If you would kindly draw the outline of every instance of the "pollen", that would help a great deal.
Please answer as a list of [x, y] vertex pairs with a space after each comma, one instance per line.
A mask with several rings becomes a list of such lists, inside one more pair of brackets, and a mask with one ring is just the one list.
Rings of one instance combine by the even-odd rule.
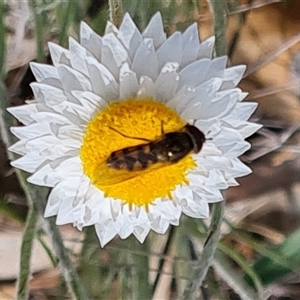
[[80, 153], [84, 172], [95, 186], [104, 192], [107, 197], [111, 197], [115, 199], [120, 199], [131, 208], [132, 205], [149, 207], [149, 205], [155, 205], [155, 199], [160, 198], [167, 198], [172, 200], [172, 192], [176, 186], [188, 184], [188, 181], [186, 177], [188, 170], [195, 168], [196, 164], [190, 154], [174, 164], [159, 165], [139, 171], [122, 169], [113, 169], [107, 165], [107, 160], [110, 156], [112, 152], [126, 148], [146, 144], [157, 139], [161, 138], [164, 133], [177, 131], [182, 129], [187, 123], [179, 117], [178, 114], [163, 104], [149, 99], [127, 99], [129, 100], [109, 104], [105, 109], [101, 111], [92, 119], [88, 122]]

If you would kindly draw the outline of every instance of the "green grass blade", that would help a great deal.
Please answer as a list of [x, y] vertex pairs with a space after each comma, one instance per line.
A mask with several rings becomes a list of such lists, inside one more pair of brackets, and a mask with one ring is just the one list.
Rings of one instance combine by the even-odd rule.
[[28, 287], [29, 278], [31, 274], [30, 271], [30, 265], [32, 249], [37, 225], [38, 215], [37, 211], [32, 207], [30, 207], [27, 218], [26, 223], [25, 229], [22, 240], [20, 256], [20, 265], [17, 283], [17, 293], [16, 298], [19, 300], [24, 300], [28, 299], [29, 292]]
[[52, 252], [52, 251], [44, 240], [41, 236], [39, 233], [37, 238], [39, 242], [44, 249], [50, 259], [53, 266], [53, 267], [57, 267], [58, 263], [58, 262], [55, 256]]
[[[254, 250], [262, 255], [262, 256], [266, 257], [275, 263], [293, 271], [299, 272], [300, 268], [299, 263], [299, 258], [295, 261], [294, 259], [296, 256], [286, 253], [288, 252], [282, 253], [283, 246], [284, 248], [285, 243], [289, 243], [289, 237], [283, 244], [278, 246], [268, 245], [267, 244], [255, 239], [249, 234], [242, 230], [238, 229], [233, 229], [234, 234], [239, 238], [247, 242], [248, 245]], [[299, 252], [300, 247], [298, 245], [298, 250]], [[299, 244], [300, 246], [300, 239]]]
[[76, 1], [69, 0], [67, 3], [63, 3], [57, 7], [58, 12], [60, 9], [61, 13], [61, 18], [59, 18], [59, 28], [61, 28], [59, 35], [59, 44], [64, 47], [66, 47], [68, 42], [68, 32], [69, 28], [73, 22], [77, 14], [79, 9], [78, 5], [80, 4]]
[[2, 79], [4, 75], [5, 70], [4, 69], [5, 64], [6, 46], [5, 40], [6, 38], [4, 21], [5, 13], [5, 6], [4, 2], [0, 1], [0, 79]]
[[40, 62], [45, 61], [44, 46], [44, 37], [45, 19], [43, 18], [43, 14], [38, 11], [38, 4], [36, 0], [30, 0], [29, 3], [34, 16], [35, 26], [35, 32], [37, 55], [37, 60]]
[[[283, 243], [277, 246], [270, 247], [266, 247], [267, 251], [262, 246], [253, 248], [265, 256], [255, 262], [253, 267], [256, 272], [260, 277], [264, 285], [267, 285], [277, 281], [279, 279], [285, 275], [291, 272], [295, 272], [300, 274], [300, 230], [298, 230], [285, 239]], [[253, 282], [249, 276], [245, 276], [245, 278], [251, 285]]]
[[216, 38], [216, 41], [215, 48], [217, 56], [227, 55], [227, 51], [226, 38], [225, 31], [227, 27], [227, 18], [226, 5], [226, 1], [214, 0], [211, 1], [211, 2], [214, 14], [214, 30]]

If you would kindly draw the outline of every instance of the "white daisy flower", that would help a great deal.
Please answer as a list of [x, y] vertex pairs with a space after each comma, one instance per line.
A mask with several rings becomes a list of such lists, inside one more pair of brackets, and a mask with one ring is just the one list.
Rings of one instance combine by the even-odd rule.
[[20, 140], [9, 149], [22, 156], [11, 164], [32, 174], [27, 180], [31, 183], [52, 188], [45, 211], [45, 217], [57, 215], [57, 225], [72, 223], [80, 229], [85, 226], [94, 225], [102, 247], [117, 235], [124, 239], [133, 233], [140, 242], [144, 241], [150, 230], [163, 234], [171, 224], [178, 225], [182, 213], [195, 218], [205, 218], [209, 216], [209, 203], [224, 200], [220, 191], [237, 184], [234, 178], [246, 175], [252, 172], [237, 158], [251, 146], [243, 140], [256, 131], [259, 125], [246, 122], [257, 106], [253, 103], [241, 103], [246, 94], [236, 87], [245, 70], [245, 66], [226, 68], [227, 57], [212, 58], [214, 37], [200, 43], [196, 24], [191, 25], [184, 33], [176, 32], [167, 39], [164, 32], [161, 15], [157, 13], [142, 34], [127, 13], [119, 29], [108, 23], [104, 37], [97, 36], [85, 23], [81, 23], [80, 44], [70, 37], [68, 51], [50, 42], [49, 46], [54, 66], [32, 63], [31, 67], [37, 81], [31, 85], [35, 96], [35, 102], [22, 106], [7, 109], [26, 126], [11, 128], [12, 132]]

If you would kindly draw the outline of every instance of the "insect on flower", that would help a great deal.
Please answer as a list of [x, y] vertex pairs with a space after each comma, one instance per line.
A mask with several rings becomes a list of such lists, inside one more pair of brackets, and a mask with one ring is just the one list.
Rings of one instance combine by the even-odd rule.
[[133, 147], [128, 147], [112, 152], [107, 160], [101, 163], [97, 170], [97, 177], [102, 185], [111, 185], [137, 176], [143, 173], [151, 171], [177, 162], [192, 152], [196, 154], [200, 152], [206, 139], [204, 134], [195, 126], [188, 124], [186, 124], [181, 130], [165, 133], [163, 129], [163, 123], [161, 123], [161, 136], [153, 141], [147, 139], [128, 136], [111, 127], [109, 128], [126, 138], [141, 140], [147, 142]]

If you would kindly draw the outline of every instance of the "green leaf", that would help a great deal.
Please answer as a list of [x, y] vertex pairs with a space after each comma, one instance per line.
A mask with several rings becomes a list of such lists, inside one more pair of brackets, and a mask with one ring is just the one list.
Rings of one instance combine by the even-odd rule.
[[[256, 272], [260, 277], [263, 284], [264, 285], [270, 284], [279, 279], [285, 275], [291, 272], [295, 272], [300, 274], [300, 230], [298, 230], [288, 237], [286, 238], [284, 242], [279, 245], [269, 245], [255, 239], [249, 234], [242, 230], [241, 229], [233, 228], [233, 232], [237, 237], [242, 239], [246, 241], [256, 252], [260, 253], [263, 257], [259, 259], [254, 263], [253, 267]], [[249, 283], [253, 285], [253, 281], [248, 277], [250, 276], [245, 276], [245, 278]]]
[[23, 224], [25, 223], [25, 219], [19, 216], [10, 206], [5, 200], [0, 198], [0, 212], [7, 216], [11, 218], [15, 221], [20, 222], [18, 223]]
[[[286, 238], [284, 242], [277, 246], [271, 246], [261, 245], [258, 247], [256, 241], [255, 243], [251, 242], [251, 244], [256, 251], [264, 255], [263, 257], [257, 260], [254, 264], [254, 269], [261, 279], [263, 284], [267, 285], [276, 281], [285, 275], [291, 272], [295, 272], [300, 274], [300, 228], [290, 236]], [[245, 278], [251, 285], [254, 282], [248, 277], [250, 276], [245, 276]]]

